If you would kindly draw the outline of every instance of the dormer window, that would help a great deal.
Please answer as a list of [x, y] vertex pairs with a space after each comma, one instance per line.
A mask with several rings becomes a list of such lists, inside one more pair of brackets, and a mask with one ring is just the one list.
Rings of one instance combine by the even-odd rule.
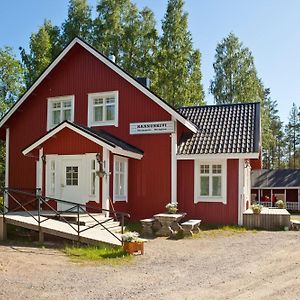
[[116, 91], [111, 92], [97, 93], [89, 94], [88, 99], [89, 97], [88, 106], [89, 104], [88, 111], [88, 125], [91, 126], [110, 126], [108, 125], [118, 126], [118, 92]]
[[53, 128], [62, 122], [66, 120], [73, 122], [74, 120], [74, 97], [73, 95], [71, 96], [67, 96], [48, 98], [48, 127], [47, 125], [48, 130], [52, 129]]

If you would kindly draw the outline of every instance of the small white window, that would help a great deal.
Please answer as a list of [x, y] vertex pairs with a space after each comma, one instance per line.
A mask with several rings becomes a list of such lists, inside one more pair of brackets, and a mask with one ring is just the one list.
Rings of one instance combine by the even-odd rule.
[[88, 109], [88, 122], [89, 126], [104, 126], [111, 125], [118, 126], [118, 94], [117, 90], [112, 92], [99, 93], [89, 94]]
[[55, 179], [56, 175], [56, 171], [55, 168], [56, 170], [55, 162], [56, 161], [52, 160], [50, 162], [50, 193], [51, 195], [55, 195], [55, 183], [56, 183]]
[[195, 180], [194, 184], [195, 190], [195, 202], [221, 202], [226, 203], [226, 161], [222, 162], [215, 162], [211, 163], [203, 162], [195, 160]]
[[114, 156], [114, 201], [127, 201], [128, 199], [128, 189], [127, 191], [128, 183], [128, 159], [122, 157]]
[[96, 194], [96, 160], [94, 159], [91, 160], [90, 177], [91, 182], [90, 189], [90, 194], [91, 196], [95, 196]]
[[65, 120], [67, 120], [73, 122], [74, 120], [74, 96], [64, 96], [62, 97], [48, 98], [48, 130], [49, 130], [56, 126]]

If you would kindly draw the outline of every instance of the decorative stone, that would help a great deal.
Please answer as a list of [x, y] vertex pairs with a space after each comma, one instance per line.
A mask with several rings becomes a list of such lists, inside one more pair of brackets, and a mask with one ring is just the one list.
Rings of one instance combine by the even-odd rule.
[[145, 236], [152, 237], [153, 235], [153, 225], [155, 221], [155, 219], [153, 218], [148, 218], [150, 219], [146, 219], [140, 220], [140, 221], [142, 225], [142, 235]]

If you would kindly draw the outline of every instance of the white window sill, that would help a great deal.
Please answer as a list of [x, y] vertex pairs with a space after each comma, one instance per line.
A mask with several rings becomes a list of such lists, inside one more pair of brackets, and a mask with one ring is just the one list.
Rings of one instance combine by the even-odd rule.
[[195, 203], [203, 202], [210, 203], [221, 203], [226, 204], [227, 202], [225, 198], [221, 197], [216, 197], [206, 196], [208, 197], [203, 197], [195, 199], [194, 202]]
[[113, 202], [128, 202], [128, 199], [124, 197], [125, 198], [115, 198], [114, 197]]
[[100, 122], [89, 124], [89, 127], [93, 127], [104, 126], [113, 126], [118, 127], [118, 125], [115, 121], [113, 122]]

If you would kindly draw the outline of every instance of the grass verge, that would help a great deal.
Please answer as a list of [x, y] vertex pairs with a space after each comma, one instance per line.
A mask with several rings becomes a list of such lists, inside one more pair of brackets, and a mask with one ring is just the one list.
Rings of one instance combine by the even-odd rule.
[[104, 263], [106, 262], [116, 264], [129, 261], [132, 257], [125, 252], [121, 246], [110, 246], [105, 244], [101, 244], [98, 246], [66, 246], [62, 251], [68, 256], [75, 262], [93, 262]]

